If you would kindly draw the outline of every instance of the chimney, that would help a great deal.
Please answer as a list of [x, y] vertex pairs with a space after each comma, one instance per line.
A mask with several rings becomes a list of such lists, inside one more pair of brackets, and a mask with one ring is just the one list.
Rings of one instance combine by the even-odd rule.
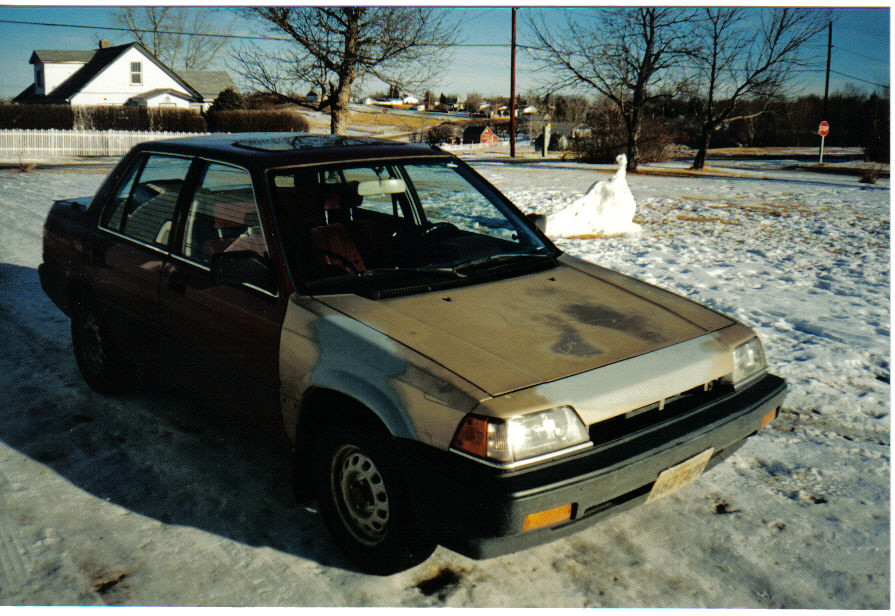
[[106, 49], [110, 47], [110, 41], [107, 39], [101, 39], [99, 42], [99, 49]]

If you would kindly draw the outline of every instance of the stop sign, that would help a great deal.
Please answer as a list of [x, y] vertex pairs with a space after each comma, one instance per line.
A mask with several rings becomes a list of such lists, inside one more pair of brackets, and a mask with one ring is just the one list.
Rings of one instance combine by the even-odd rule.
[[828, 135], [829, 131], [829, 125], [827, 121], [823, 121], [819, 124], [818, 133], [819, 135], [824, 137]]

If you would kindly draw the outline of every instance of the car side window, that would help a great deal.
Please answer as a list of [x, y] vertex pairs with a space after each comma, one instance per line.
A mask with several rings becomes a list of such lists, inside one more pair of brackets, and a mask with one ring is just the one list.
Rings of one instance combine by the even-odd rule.
[[115, 231], [120, 231], [124, 212], [133, 187], [134, 181], [146, 157], [142, 157], [132, 165], [124, 179], [117, 189], [114, 195], [109, 201], [103, 211], [101, 219], [101, 225]]
[[221, 252], [251, 251], [266, 259], [268, 253], [254, 196], [250, 174], [244, 169], [216, 163], [209, 163], [205, 171], [200, 185], [193, 197], [186, 219], [182, 249], [182, 255], [201, 264], [209, 265], [214, 254]]
[[188, 158], [151, 154], [142, 161], [137, 163], [117, 191], [103, 214], [102, 222], [107, 227], [142, 242], [159, 246], [167, 246], [170, 235], [176, 205], [192, 160]]

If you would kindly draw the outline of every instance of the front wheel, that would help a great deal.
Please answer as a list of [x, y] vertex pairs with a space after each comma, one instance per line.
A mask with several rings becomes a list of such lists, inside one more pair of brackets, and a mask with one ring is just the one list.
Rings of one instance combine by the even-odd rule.
[[361, 421], [361, 425], [341, 426], [318, 437], [314, 462], [315, 486], [321, 513], [335, 541], [343, 551], [365, 571], [385, 575], [406, 569], [425, 560], [434, 551], [434, 542], [424, 540], [418, 535], [408, 492], [387, 435]]

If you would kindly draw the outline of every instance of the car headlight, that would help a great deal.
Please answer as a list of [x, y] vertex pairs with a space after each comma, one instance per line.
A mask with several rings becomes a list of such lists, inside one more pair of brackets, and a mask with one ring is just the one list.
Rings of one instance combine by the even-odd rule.
[[733, 360], [734, 366], [732, 378], [734, 385], [737, 385], [766, 369], [766, 362], [765, 357], [761, 343], [757, 337], [755, 337], [745, 343], [740, 345], [733, 350]]
[[462, 421], [452, 441], [452, 448], [457, 451], [506, 465], [527, 461], [557, 453], [572, 447], [589, 444], [589, 436], [585, 425], [575, 411], [569, 405], [503, 419], [469, 414]]

